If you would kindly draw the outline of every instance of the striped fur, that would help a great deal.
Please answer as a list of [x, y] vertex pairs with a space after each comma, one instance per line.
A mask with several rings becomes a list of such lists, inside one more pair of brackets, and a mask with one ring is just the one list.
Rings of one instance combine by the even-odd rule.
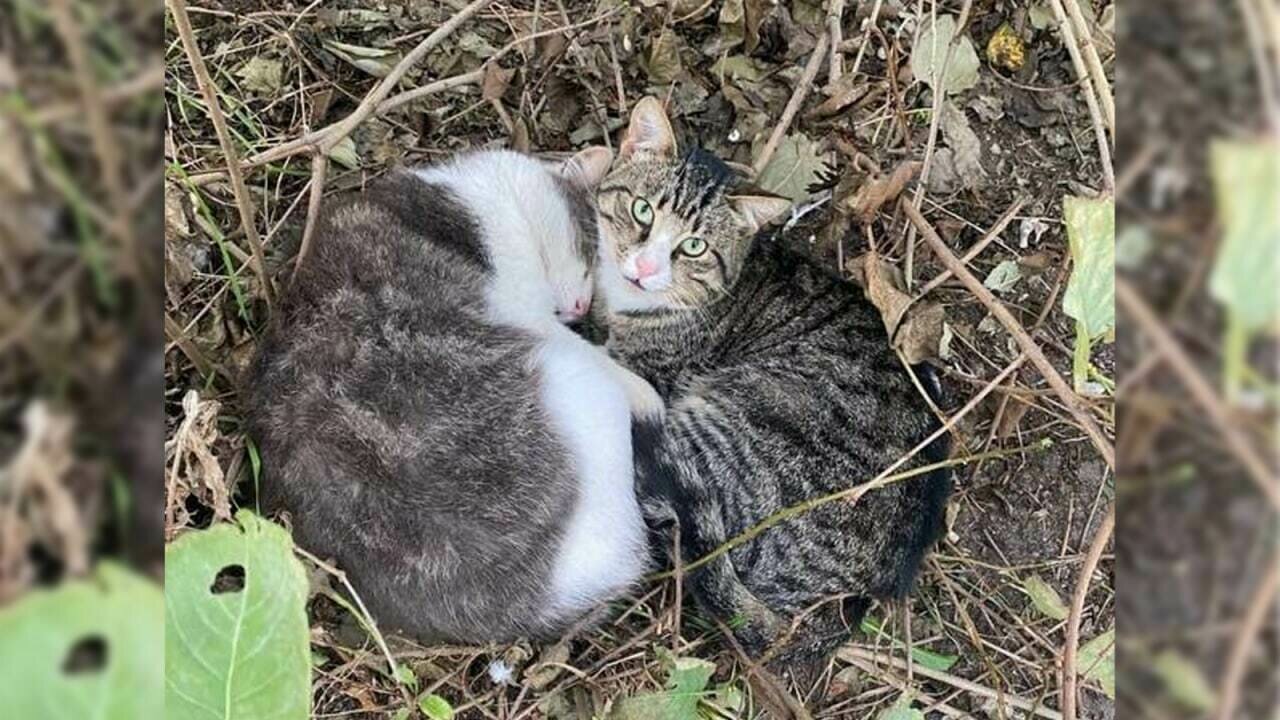
[[[602, 182], [603, 267], [644, 243], [641, 230], [616, 216], [634, 194], [657, 197], [656, 212], [705, 237], [721, 260], [675, 271], [676, 282], [653, 301], [610, 305], [609, 350], [656, 387], [668, 402], [666, 421], [633, 426], [638, 492], [652, 526], [678, 521], [683, 559], [689, 563], [780, 510], [869, 480], [925, 438], [938, 424], [889, 346], [879, 315], [854, 286], [767, 236], [759, 237], [734, 206], [735, 183], [719, 160], [699, 151], [681, 157], [639, 153], [620, 165]], [[834, 502], [783, 523], [690, 574], [691, 590], [704, 609], [730, 624], [749, 650], [758, 654], [790, 630], [793, 617], [826, 598], [847, 596], [845, 621], [855, 626], [871, 598], [895, 598], [909, 591], [924, 553], [940, 534], [951, 477], [944, 471], [871, 491], [855, 504]], [[791, 646], [821, 657], [842, 635], [828, 631], [820, 637], [795, 638]], [[948, 450], [940, 439], [906, 467], [942, 459]]]

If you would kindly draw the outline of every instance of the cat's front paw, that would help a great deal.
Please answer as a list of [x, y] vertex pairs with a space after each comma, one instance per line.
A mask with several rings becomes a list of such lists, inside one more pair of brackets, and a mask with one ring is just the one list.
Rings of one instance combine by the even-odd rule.
[[623, 386], [633, 418], [644, 421], [661, 422], [665, 415], [666, 407], [664, 401], [651, 384], [634, 373], [619, 366], [619, 378]]

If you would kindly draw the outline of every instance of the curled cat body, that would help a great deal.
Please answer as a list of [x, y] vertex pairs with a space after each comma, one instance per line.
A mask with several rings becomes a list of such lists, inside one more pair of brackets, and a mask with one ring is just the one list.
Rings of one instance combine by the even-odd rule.
[[[790, 202], [748, 187], [719, 159], [699, 149], [679, 155], [670, 123], [657, 100], [648, 97], [636, 106], [613, 168], [597, 190], [602, 238], [599, 285], [606, 308], [609, 352], [654, 385], [668, 404], [664, 422], [636, 424], [637, 484], [647, 518], [657, 527], [678, 520], [683, 561], [689, 564], [778, 511], [868, 481], [925, 439], [939, 425], [927, 402], [891, 349], [878, 313], [855, 286], [759, 230], [787, 210]], [[939, 471], [872, 491], [858, 500], [828, 503], [779, 524], [691, 572], [686, 585], [703, 608], [731, 626], [749, 652], [779, 657], [779, 644], [817, 660], [855, 626], [873, 598], [899, 598], [910, 589], [924, 552], [940, 535], [950, 476]], [[827, 624], [797, 634], [794, 627], [819, 604], [830, 599]], [[947, 443], [940, 439], [906, 465], [909, 469], [944, 457]]]
[[633, 490], [631, 416], [657, 416], [662, 403], [650, 387], [565, 327], [588, 311], [598, 230], [590, 193], [609, 165], [611, 152], [594, 147], [554, 168], [518, 153], [492, 151], [465, 154], [442, 166], [397, 171], [325, 209], [316, 227], [313, 251], [297, 272], [250, 370], [245, 389], [249, 428], [264, 461], [263, 506], [287, 512], [299, 545], [337, 561], [380, 624], [429, 641], [474, 642], [557, 636], [636, 584], [647, 567], [646, 532]]

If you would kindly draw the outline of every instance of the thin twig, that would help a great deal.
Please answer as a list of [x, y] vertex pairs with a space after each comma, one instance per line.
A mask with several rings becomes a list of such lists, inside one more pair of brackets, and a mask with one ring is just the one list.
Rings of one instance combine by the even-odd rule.
[[[951, 674], [917, 665], [916, 672], [922, 676], [983, 697], [1001, 700], [1016, 708], [1050, 720], [1063, 720], [1064, 716], [1056, 711], [1019, 697], [1010, 695]], [[837, 651], [837, 657], [847, 662], [863, 661], [890, 665], [898, 669], [905, 669], [906, 663], [898, 658], [888, 656], [857, 646], [844, 646]]]
[[1093, 125], [1102, 169], [1105, 188], [1108, 194], [1114, 195], [1116, 182], [1107, 134], [1107, 128], [1100, 109], [1098, 98], [1105, 88], [1096, 88], [1081, 53], [1080, 47], [1071, 23], [1063, 6], [1063, 0], [1050, 0], [1064, 44], [1068, 50], [1076, 75], [1080, 79], [1085, 99]]
[[[1026, 198], [1019, 198], [1001, 215], [993, 226], [984, 234], [982, 238], [968, 249], [960, 259], [961, 264], [966, 265], [981, 253], [988, 245], [999, 237], [1021, 210], [1026, 202]], [[925, 296], [931, 291], [953, 277], [953, 273], [949, 270], [945, 269], [922, 287], [916, 296], [921, 297]]]
[[755, 163], [753, 167], [756, 174], [760, 173], [768, 163], [803, 103], [821, 67], [829, 37], [824, 34], [820, 35], [800, 78], [782, 114]]
[[355, 617], [373, 637], [388, 663], [389, 676], [400, 684], [397, 672], [397, 664], [383, 636], [360, 596], [350, 582], [346, 573], [300, 547], [295, 546], [295, 551], [323, 570], [339, 580], [354, 601], [359, 610]]
[[167, 0], [170, 10], [199, 88], [204, 96], [208, 113], [217, 134], [241, 220], [241, 224], [254, 259], [254, 268], [262, 287], [269, 311], [274, 310], [274, 292], [267, 269], [262, 245], [257, 231], [252, 203], [240, 169], [239, 156], [232, 139], [224, 116], [222, 112], [216, 88], [206, 66], [193, 33], [186, 7], [186, 0]]
[[380, 115], [400, 106], [426, 96], [464, 85], [478, 84], [482, 81], [484, 73], [484, 66], [472, 71], [432, 82], [388, 98], [378, 105], [376, 113]]
[[1249, 602], [1244, 618], [1237, 631], [1222, 678], [1218, 695], [1218, 703], [1214, 715], [1215, 720], [1231, 720], [1236, 717], [1236, 710], [1239, 700], [1241, 686], [1244, 680], [1250, 655], [1266, 620], [1269, 609], [1274, 605], [1280, 592], [1280, 553], [1270, 559], [1267, 573], [1257, 587]]
[[850, 72], [850, 76], [856, 76], [860, 69], [866, 50], [870, 43], [870, 36], [872, 31], [876, 26], [882, 3], [882, 0], [875, 0], [867, 23], [867, 27], [863, 34], [854, 63]]
[[1073, 417], [1089, 437], [1109, 467], [1115, 469], [1115, 457], [1113, 443], [1105, 436], [1079, 398], [1046, 357], [1039, 347], [1022, 326], [1004, 306], [955, 256], [919, 211], [908, 202], [902, 201], [900, 205], [932, 249], [939, 261], [957, 277], [1010, 333], [1062, 401]]
[[307, 215], [299, 251], [294, 266], [293, 276], [296, 277], [303, 264], [310, 250], [316, 223], [317, 223], [327, 175], [328, 163], [328, 156], [322, 153], [315, 153], [312, 158], [311, 184], [308, 202]]
[[1064, 720], [1076, 720], [1077, 657], [1079, 640], [1079, 630], [1084, 606], [1089, 590], [1092, 576], [1113, 533], [1116, 519], [1114, 503], [1094, 535], [1087, 554], [1078, 574], [1066, 623], [1064, 646], [1062, 658], [1062, 676], [1060, 706]]
[[828, 86], [832, 86], [839, 81], [843, 73], [842, 62], [842, 56], [840, 52], [840, 46], [843, 40], [842, 31], [842, 18], [846, 0], [829, 0], [827, 15], [826, 19], [829, 38], [829, 68], [827, 81]]
[[1114, 99], [1095, 43], [1092, 36], [1092, 31], [1081, 10], [1077, 0], [1061, 0], [1068, 15], [1073, 23], [1094, 89], [1100, 101], [1104, 119], [1112, 139], [1115, 140], [1116, 124]]
[[1116, 277], [1116, 298], [1118, 303], [1152, 344], [1156, 351], [1190, 394], [1192, 399], [1204, 412], [1222, 437], [1228, 448], [1245, 469], [1249, 477], [1276, 510], [1280, 510], [1280, 485], [1276, 481], [1274, 473], [1243, 432], [1233, 423], [1228, 410], [1209, 382], [1199, 371], [1185, 351], [1153, 311], [1125, 279]]
[[[946, 95], [946, 74], [955, 50], [964, 33], [972, 7], [972, 0], [965, 0], [959, 18], [956, 23], [955, 35], [949, 41], [942, 65], [931, 79], [931, 90], [933, 94], [930, 117], [930, 126], [921, 170], [911, 204], [917, 211], [921, 208], [925, 192], [927, 188], [936, 146], [942, 112], [942, 104]], [[906, 291], [911, 293], [914, 280], [914, 255], [916, 235], [915, 225], [908, 225], [904, 262], [904, 278]], [[933, 32], [932, 36], [936, 43], [937, 34]]]

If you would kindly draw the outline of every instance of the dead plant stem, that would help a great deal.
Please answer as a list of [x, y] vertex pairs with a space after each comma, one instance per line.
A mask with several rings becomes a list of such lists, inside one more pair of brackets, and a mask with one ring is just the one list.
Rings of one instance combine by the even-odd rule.
[[267, 269], [262, 245], [257, 231], [253, 206], [241, 172], [239, 156], [231, 136], [221, 108], [216, 87], [213, 82], [194, 36], [186, 8], [186, 0], [167, 0], [170, 10], [200, 91], [204, 97], [210, 119], [215, 129], [223, 155], [244, 232], [254, 260], [254, 268], [262, 287], [269, 311], [274, 309], [274, 292]]
[[1094, 535], [1087, 554], [1077, 577], [1066, 624], [1062, 664], [1062, 676], [1060, 706], [1064, 720], [1075, 720], [1077, 700], [1077, 660], [1080, 624], [1084, 606], [1089, 590], [1092, 576], [1114, 531], [1116, 510], [1113, 503]]

